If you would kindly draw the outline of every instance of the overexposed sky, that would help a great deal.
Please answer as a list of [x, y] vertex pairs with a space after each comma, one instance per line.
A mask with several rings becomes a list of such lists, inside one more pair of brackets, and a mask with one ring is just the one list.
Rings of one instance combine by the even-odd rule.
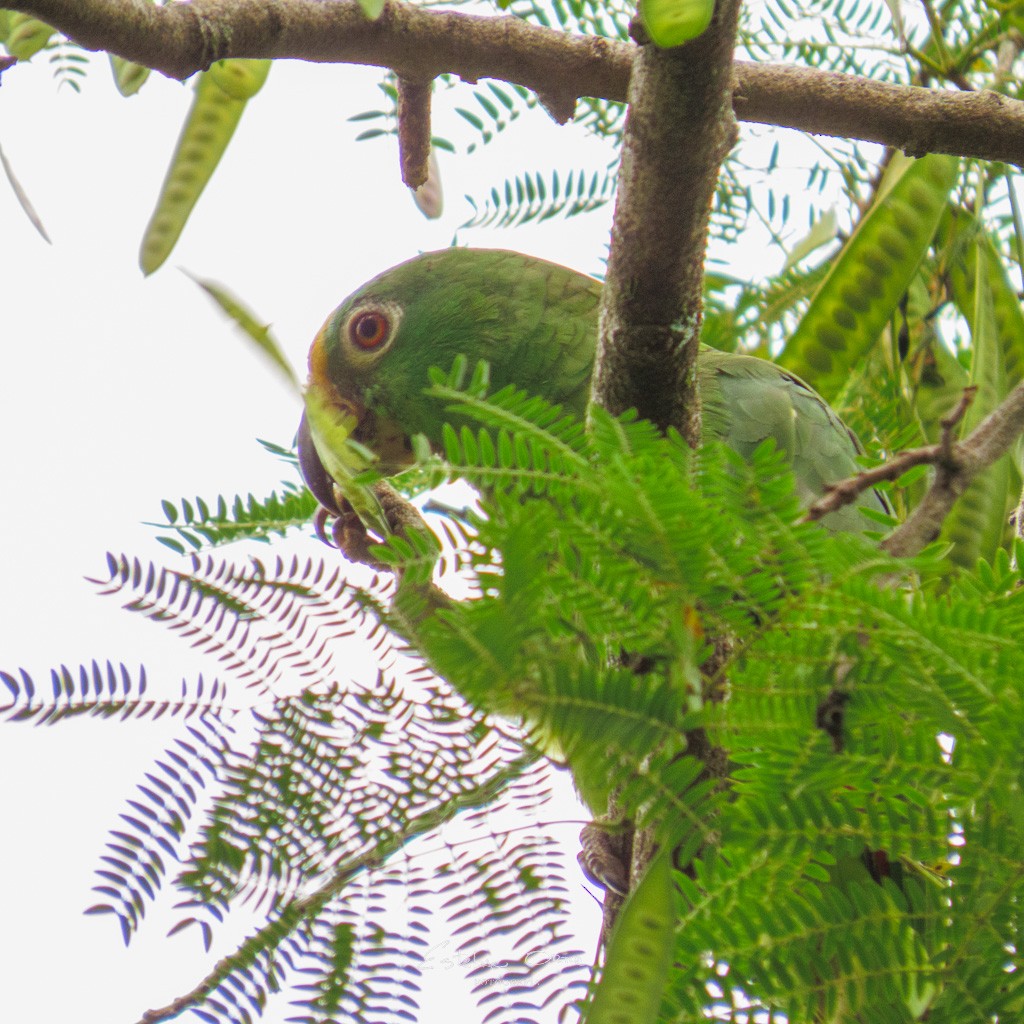
[[[147, 666], [154, 693], [174, 694], [181, 678], [217, 672], [169, 633], [97, 595], [85, 577], [103, 575], [107, 549], [174, 564], [145, 521], [161, 519], [160, 499], [269, 491], [289, 472], [256, 444], [256, 437], [290, 444], [299, 414], [297, 401], [179, 268], [222, 282], [271, 323], [292, 361], [303, 370], [307, 345], [331, 309], [362, 280], [421, 251], [446, 246], [471, 211], [463, 196], [536, 166], [604, 168], [608, 149], [575, 128], [559, 128], [538, 113], [468, 159], [440, 154], [447, 209], [441, 221], [426, 221], [400, 183], [394, 141], [356, 143], [351, 114], [380, 105], [378, 70], [280, 62], [245, 114], [236, 137], [167, 265], [146, 280], [136, 266], [138, 248], [191, 96], [192, 88], [154, 76], [138, 96], [125, 100], [115, 92], [104, 55], [94, 55], [80, 96], [55, 84], [45, 54], [5, 74], [0, 92], [0, 143], [54, 241], [43, 243], [0, 179], [0, 455], [4, 472], [0, 517], [0, 670], [26, 669], [46, 692], [50, 667], [100, 660]], [[209, 962], [193, 933], [165, 939], [169, 917], [148, 922], [126, 952], [113, 919], [83, 917], [105, 840], [152, 760], [178, 731], [174, 722], [118, 724], [85, 719], [46, 729], [0, 724], [0, 801], [4, 830], [0, 862], [0, 1020], [31, 1024], [127, 1024], [196, 984]], [[611, 215], [610, 207], [594, 215], [505, 232], [461, 231], [459, 242], [516, 248], [591, 272], [600, 270]], [[473, 135], [452, 108], [470, 104], [468, 87], [437, 95], [435, 131], [467, 142]], [[747, 244], [742, 255], [752, 266], [779, 265], [781, 256]], [[298, 537], [287, 549], [324, 555], [317, 541]], [[452, 1011], [440, 998], [433, 1019]]]

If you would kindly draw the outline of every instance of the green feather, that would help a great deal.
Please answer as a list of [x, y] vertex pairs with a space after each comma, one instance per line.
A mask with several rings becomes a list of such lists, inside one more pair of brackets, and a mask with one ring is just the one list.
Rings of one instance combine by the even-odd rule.
[[[492, 388], [513, 384], [582, 416], [587, 406], [596, 341], [601, 282], [561, 266], [508, 251], [453, 248], [421, 255], [379, 275], [350, 296], [329, 318], [310, 352], [311, 391], [333, 389], [341, 401], [358, 403], [367, 411], [353, 437], [378, 455], [382, 472], [393, 473], [412, 460], [408, 439], [420, 433], [439, 448], [446, 414], [442, 405], [423, 395], [431, 366], [450, 367], [457, 356], [489, 363]], [[705, 436], [719, 437], [745, 458], [770, 437], [791, 460], [801, 498], [808, 503], [823, 494], [826, 485], [857, 473], [858, 441], [823, 399], [800, 379], [767, 360], [702, 347], [698, 368]], [[858, 509], [848, 506], [823, 520], [833, 530], [861, 530], [871, 525]], [[884, 510], [882, 499], [872, 491], [862, 497], [863, 506]], [[378, 345], [375, 315], [387, 326]]]

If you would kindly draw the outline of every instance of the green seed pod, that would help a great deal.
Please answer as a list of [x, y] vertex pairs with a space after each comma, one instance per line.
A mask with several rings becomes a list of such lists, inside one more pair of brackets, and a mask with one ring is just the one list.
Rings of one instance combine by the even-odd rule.
[[155, 209], [143, 237], [140, 253], [140, 266], [147, 275], [159, 268], [170, 254], [194, 206], [218, 164], [234, 133], [247, 101], [231, 96], [220, 87], [210, 73], [204, 73], [196, 80], [194, 100], [182, 131]]
[[[1008, 390], [1024, 379], [1024, 312], [1015, 290], [1009, 279], [997, 249], [987, 232], [978, 233], [977, 221], [967, 214], [951, 212], [946, 231], [952, 245], [952, 253], [948, 270], [948, 278], [954, 302], [973, 330], [976, 305], [976, 260], [979, 249], [984, 253], [984, 266], [996, 329], [1002, 352]], [[961, 240], [953, 237], [958, 233], [962, 234]]]
[[[1020, 492], [1020, 476], [1011, 454], [1007, 453], [973, 480], [958, 501], [943, 525], [942, 538], [952, 545], [948, 558], [954, 564], [972, 571], [980, 557], [990, 561], [1000, 548], [1008, 548], [1013, 539], [1008, 515]], [[972, 336], [970, 382], [978, 388], [974, 401], [965, 415], [962, 430], [967, 434], [998, 406], [1007, 393], [1003, 348], [997, 334], [986, 249], [987, 239], [980, 235], [974, 246], [974, 308], [970, 319]]]
[[894, 180], [862, 219], [817, 290], [808, 309], [780, 357], [781, 364], [813, 385], [827, 399], [833, 399], [843, 387], [853, 366], [868, 352], [893, 314], [930, 245], [959, 170], [957, 158], [934, 154], [893, 166]]
[[121, 95], [127, 97], [136, 94], [149, 76], [150, 69], [112, 54], [109, 56], [114, 82]]
[[45, 47], [56, 30], [52, 27], [28, 15], [16, 12], [8, 12], [6, 47], [11, 55], [22, 61], [28, 60]]
[[708, 28], [714, 8], [714, 0], [643, 0], [640, 4], [640, 14], [645, 29], [653, 42], [659, 47], [668, 48], [679, 46], [701, 35]]
[[262, 87], [269, 73], [271, 60], [234, 58], [217, 61], [210, 68], [208, 74], [228, 95], [238, 100], [246, 100], [252, 98]]
[[611, 938], [605, 968], [591, 1003], [583, 1017], [587, 1024], [630, 1024], [657, 1020], [664, 990], [672, 963], [675, 940], [676, 912], [670, 853], [663, 849], [650, 863], [644, 876], [623, 907]]

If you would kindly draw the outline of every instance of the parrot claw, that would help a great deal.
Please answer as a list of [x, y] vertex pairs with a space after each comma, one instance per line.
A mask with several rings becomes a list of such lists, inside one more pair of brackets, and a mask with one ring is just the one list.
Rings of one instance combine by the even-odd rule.
[[341, 511], [319, 505], [313, 517], [313, 524], [316, 535], [322, 542], [339, 550], [349, 561], [366, 565], [379, 570], [387, 567], [372, 555], [369, 550], [370, 544], [376, 543], [376, 539], [370, 534], [358, 515], [347, 502], [342, 499], [338, 504]]
[[327, 524], [332, 518], [332, 513], [322, 506], [318, 506], [313, 518], [313, 522], [315, 533], [319, 540], [330, 546], [334, 546], [334, 541], [327, 535]]

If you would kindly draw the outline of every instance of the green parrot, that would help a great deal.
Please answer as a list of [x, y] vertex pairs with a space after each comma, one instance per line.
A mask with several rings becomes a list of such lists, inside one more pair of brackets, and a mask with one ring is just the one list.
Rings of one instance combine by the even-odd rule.
[[[413, 463], [412, 437], [420, 433], [439, 448], [446, 415], [443, 405], [424, 396], [430, 366], [449, 368], [458, 355], [489, 362], [491, 385], [496, 389], [511, 383], [583, 417], [587, 405], [597, 337], [601, 282], [562, 266], [511, 251], [452, 248], [420, 255], [381, 274], [350, 295], [330, 316], [310, 347], [306, 411], [299, 429], [300, 466], [308, 486], [328, 512], [341, 513], [337, 492], [349, 500], [365, 524], [381, 529], [381, 512], [350, 481], [371, 462], [385, 475], [395, 474]], [[826, 485], [857, 473], [860, 443], [825, 401], [804, 382], [769, 361], [702, 346], [698, 366], [704, 435], [722, 440], [746, 458], [769, 437], [791, 460], [800, 497], [807, 505], [825, 493]], [[857, 507], [846, 506], [822, 521], [831, 530], [860, 531], [873, 525]], [[869, 491], [861, 497], [862, 506], [887, 511], [881, 496]]]

